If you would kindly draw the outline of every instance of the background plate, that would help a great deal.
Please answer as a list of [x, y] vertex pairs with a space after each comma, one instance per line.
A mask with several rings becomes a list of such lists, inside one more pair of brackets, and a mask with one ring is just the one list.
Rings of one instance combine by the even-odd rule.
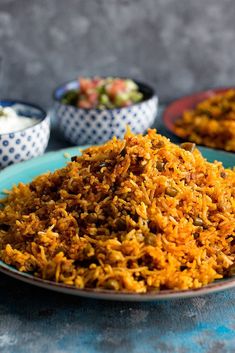
[[175, 121], [179, 119], [183, 114], [184, 111], [194, 109], [198, 103], [199, 103], [217, 94], [224, 93], [229, 90], [235, 88], [233, 87], [226, 87], [222, 88], [217, 88], [199, 92], [197, 92], [191, 95], [188, 95], [176, 100], [168, 105], [163, 112], [162, 118], [164, 126], [175, 136], [176, 136], [182, 140], [186, 140], [188, 139], [184, 139], [180, 136], [174, 131], [174, 127]]
[[[15, 278], [28, 283], [56, 291], [74, 295], [99, 299], [134, 301], [148, 301], [155, 300], [197, 296], [219, 291], [234, 287], [235, 287], [235, 278], [221, 280], [199, 289], [194, 290], [180, 291], [165, 290], [160, 292], [153, 292], [145, 294], [125, 293], [120, 293], [111, 291], [86, 289], [83, 290], [57, 283], [36, 278], [29, 274], [20, 272], [14, 268], [0, 261], [0, 271]], [[12, 188], [13, 185], [21, 182], [25, 183], [29, 182], [35, 177], [40, 174], [60, 168], [66, 165], [66, 162], [70, 160], [70, 156], [81, 154], [78, 150], [86, 148], [84, 146], [82, 147], [75, 147], [62, 150], [55, 152], [50, 152], [40, 157], [8, 167], [0, 173], [0, 197], [4, 196], [3, 190]], [[231, 167], [235, 166], [235, 154], [199, 147], [200, 150], [205, 158], [212, 162], [216, 160], [222, 161], [225, 167]]]

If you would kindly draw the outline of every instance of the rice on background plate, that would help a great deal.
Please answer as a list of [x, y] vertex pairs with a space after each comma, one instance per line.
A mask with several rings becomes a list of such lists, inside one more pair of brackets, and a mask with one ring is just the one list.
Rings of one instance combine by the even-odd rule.
[[175, 121], [173, 131], [180, 137], [196, 143], [214, 148], [223, 149], [227, 151], [235, 152], [235, 89], [229, 89], [224, 92], [223, 91], [212, 95], [210, 97], [199, 102], [194, 109], [184, 111], [181, 117]]

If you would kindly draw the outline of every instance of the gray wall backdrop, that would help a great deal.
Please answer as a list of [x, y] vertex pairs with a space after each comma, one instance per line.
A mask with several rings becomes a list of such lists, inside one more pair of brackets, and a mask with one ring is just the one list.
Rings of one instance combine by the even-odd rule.
[[128, 75], [153, 84], [162, 101], [170, 100], [193, 91], [211, 87], [235, 84], [235, 0], [229, 0], [35, 0], [0, 0], [0, 56], [1, 60], [0, 79], [0, 97], [18, 98], [36, 102], [46, 108], [51, 105], [51, 92], [56, 85], [81, 75]]

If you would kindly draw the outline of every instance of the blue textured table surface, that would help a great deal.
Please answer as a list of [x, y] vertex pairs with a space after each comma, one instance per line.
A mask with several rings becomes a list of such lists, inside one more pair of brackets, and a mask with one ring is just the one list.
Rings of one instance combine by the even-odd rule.
[[[52, 292], [25, 284], [0, 274], [0, 353], [127, 353], [213, 353], [235, 353], [235, 290], [230, 290], [215, 294], [196, 298], [147, 303], [108, 302], [78, 298]], [[54, 150], [68, 146], [53, 128], [48, 150]], [[155, 122], [159, 132], [168, 135], [161, 123]]]

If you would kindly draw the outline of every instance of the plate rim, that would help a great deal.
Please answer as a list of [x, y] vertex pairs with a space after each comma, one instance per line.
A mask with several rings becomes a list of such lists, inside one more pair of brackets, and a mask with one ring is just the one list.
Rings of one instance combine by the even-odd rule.
[[205, 286], [198, 288], [187, 290], [167, 290], [143, 293], [127, 292], [120, 292], [110, 291], [103, 289], [89, 289], [87, 288], [81, 289], [64, 284], [38, 278], [28, 273], [22, 272], [0, 260], [0, 272], [5, 274], [17, 280], [39, 287], [53, 291], [80, 297], [105, 300], [128, 301], [136, 301], [140, 302], [155, 301], [176, 299], [189, 298], [211, 294], [230, 289], [235, 288], [235, 278], [229, 278], [225, 280], [215, 281]]

